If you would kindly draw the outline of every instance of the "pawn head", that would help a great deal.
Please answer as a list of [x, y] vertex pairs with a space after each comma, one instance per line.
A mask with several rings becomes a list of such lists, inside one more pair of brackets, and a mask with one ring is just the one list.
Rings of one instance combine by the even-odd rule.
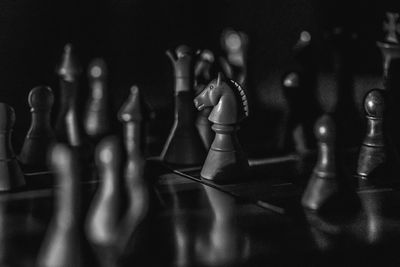
[[58, 143], [54, 145], [49, 149], [48, 159], [50, 164], [54, 170], [57, 174], [62, 174], [69, 173], [74, 165], [74, 161], [73, 154], [71, 150], [67, 145], [59, 143]]
[[90, 79], [102, 79], [106, 78], [107, 74], [107, 68], [106, 64], [104, 60], [100, 58], [95, 58], [97, 59], [92, 60], [88, 68], [88, 74]]
[[335, 141], [335, 125], [333, 119], [328, 115], [322, 115], [317, 121], [315, 125], [314, 132], [317, 140], [321, 143], [331, 143]]
[[385, 104], [384, 95], [384, 91], [380, 89], [371, 89], [367, 94], [364, 100], [364, 108], [367, 115], [368, 116], [373, 117], [382, 118], [384, 114]]
[[52, 108], [54, 101], [54, 95], [50, 87], [44, 86], [37, 86], [30, 91], [28, 98], [28, 102], [30, 107], [31, 107], [32, 111], [37, 110], [49, 110]]
[[4, 103], [0, 103], [0, 131], [8, 131], [12, 129], [14, 125], [15, 121], [15, 113], [13, 108], [8, 105]]

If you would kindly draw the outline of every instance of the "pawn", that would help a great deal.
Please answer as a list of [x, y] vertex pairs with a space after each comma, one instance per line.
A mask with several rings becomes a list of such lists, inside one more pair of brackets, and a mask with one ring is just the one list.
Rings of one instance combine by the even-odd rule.
[[[344, 198], [344, 196], [352, 196], [348, 190], [347, 181], [343, 181], [344, 175], [339, 165], [337, 156], [336, 158], [335, 143], [336, 135], [334, 122], [329, 115], [323, 115], [316, 123], [314, 131], [318, 142], [318, 155], [317, 162], [314, 168], [310, 179], [302, 197], [302, 206], [308, 209], [318, 211], [334, 205], [340, 206], [339, 203], [344, 203], [341, 201], [348, 198]], [[349, 203], [345, 202], [347, 206]]]
[[364, 106], [367, 123], [366, 135], [361, 146], [358, 161], [357, 174], [361, 180], [360, 183], [371, 181], [373, 173], [375, 178], [378, 171], [386, 177], [390, 175], [387, 171], [387, 165], [388, 161], [393, 159], [394, 151], [390, 151], [390, 146], [388, 146], [388, 141], [386, 136], [384, 127], [385, 103], [385, 91], [378, 89], [374, 89], [369, 91], [364, 100]]
[[86, 266], [82, 261], [84, 256], [81, 245], [79, 222], [80, 208], [80, 199], [78, 169], [78, 163], [72, 151], [65, 144], [56, 144], [50, 151], [49, 156], [50, 162], [53, 169], [56, 174], [59, 188], [56, 192], [55, 197], [55, 203], [54, 216], [45, 237], [43, 245], [40, 249], [37, 266], [48, 267]]
[[29, 95], [28, 100], [32, 115], [31, 125], [24, 142], [20, 155], [20, 160], [24, 167], [28, 169], [42, 170], [46, 168], [46, 158], [49, 146], [55, 141], [55, 136], [53, 130], [50, 125], [50, 115], [54, 100], [54, 96], [52, 90], [48, 87], [40, 86], [32, 89]]
[[109, 115], [110, 111], [108, 101], [107, 78], [107, 68], [104, 60], [100, 59], [94, 59], [91, 63], [88, 69], [88, 74], [90, 82], [90, 95], [86, 107], [84, 119], [84, 127], [87, 135], [93, 139], [98, 140], [110, 133], [111, 127], [111, 121]]
[[86, 223], [86, 232], [89, 240], [94, 244], [100, 246], [110, 246], [114, 245], [117, 239], [118, 221], [121, 209], [121, 194], [119, 176], [119, 170], [121, 162], [121, 152], [119, 146], [117, 137], [107, 137], [100, 142], [96, 149], [95, 155], [98, 171], [100, 178], [100, 184], [96, 193], [90, 206]]
[[15, 156], [13, 148], [11, 142], [11, 134], [15, 121], [15, 112], [11, 107], [4, 103], [0, 103], [0, 191], [8, 191], [16, 188], [25, 185], [25, 180], [23, 174]]

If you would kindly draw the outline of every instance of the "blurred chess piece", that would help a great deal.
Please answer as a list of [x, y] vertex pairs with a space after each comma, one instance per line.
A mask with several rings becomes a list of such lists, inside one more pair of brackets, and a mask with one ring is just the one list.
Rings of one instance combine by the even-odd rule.
[[[195, 92], [197, 96], [211, 80], [211, 70], [213, 66], [215, 60], [214, 55], [211, 51], [207, 50], [203, 50], [200, 54], [195, 66]], [[196, 126], [206, 149], [209, 149], [214, 137], [214, 133], [211, 129], [211, 123], [208, 119], [212, 109], [210, 108], [206, 108], [198, 112], [198, 114], [196, 122]]]
[[400, 94], [398, 89], [400, 86], [400, 78], [398, 74], [400, 71], [400, 17], [399, 13], [387, 12], [383, 24], [383, 32], [385, 33], [385, 37], [383, 41], [378, 41], [377, 45], [381, 52], [383, 60], [383, 78], [384, 88], [387, 92], [388, 95], [386, 104], [388, 116], [386, 117], [387, 129], [392, 137], [393, 141], [398, 153], [400, 153], [400, 135], [399, 127], [397, 127], [397, 114], [399, 114], [400, 110], [398, 103], [400, 100]]
[[[338, 207], [343, 210], [346, 208], [355, 207], [356, 195], [351, 183], [343, 172], [340, 160], [342, 160], [337, 156], [336, 145], [336, 134], [334, 120], [328, 115], [323, 115], [317, 122], [315, 126], [315, 134], [318, 141], [318, 156], [317, 161], [310, 179], [302, 197], [302, 206], [308, 209], [316, 211], [327, 210]], [[347, 206], [343, 206], [345, 202]]]
[[209, 201], [213, 213], [211, 226], [208, 233], [206, 234], [199, 235], [195, 245], [197, 260], [207, 266], [235, 266], [246, 261], [249, 256], [251, 250], [249, 240], [245, 234], [237, 229], [237, 216], [235, 204], [236, 200], [232, 197], [214, 188], [204, 185], [203, 186]]
[[248, 37], [245, 33], [240, 31], [236, 31], [232, 29], [227, 29], [222, 32], [221, 38], [221, 45], [223, 50], [225, 51], [226, 57], [220, 57], [220, 63], [225, 75], [229, 78], [239, 83], [242, 87], [247, 88], [247, 64], [248, 42]]
[[177, 48], [175, 52], [167, 51], [167, 55], [170, 59], [174, 68], [175, 80], [175, 116], [174, 123], [165, 144], [160, 158], [167, 163], [181, 165], [192, 165], [201, 164], [205, 158], [206, 150], [195, 125], [196, 119], [196, 111], [193, 105], [194, 90], [193, 71], [193, 52], [189, 47], [182, 45]]
[[31, 124], [30, 128], [26, 136], [20, 155], [20, 161], [26, 169], [42, 170], [47, 169], [47, 153], [49, 148], [55, 141], [55, 135], [50, 124], [50, 115], [54, 100], [54, 96], [52, 91], [49, 87], [39, 86], [32, 89], [29, 95], [28, 100], [32, 115]]
[[8, 105], [4, 103], [0, 103], [0, 191], [7, 191], [12, 190], [25, 185], [25, 179], [21, 169], [15, 155], [11, 142], [11, 136], [12, 132], [15, 122], [15, 113], [13, 108]]
[[82, 248], [82, 243], [80, 229], [80, 196], [81, 198], [79, 183], [79, 164], [71, 149], [63, 144], [56, 144], [50, 151], [49, 156], [50, 162], [53, 169], [56, 174], [58, 184], [58, 188], [55, 192], [55, 205], [53, 218], [47, 231], [42, 245], [40, 249], [37, 266], [44, 267], [66, 267], [75, 266], [73, 267], [85, 266], [83, 260], [84, 254]]
[[239, 125], [249, 114], [249, 108], [246, 95], [242, 87], [237, 83], [231, 80], [225, 80], [220, 73], [217, 79], [212, 80], [194, 100], [195, 106], [200, 111], [205, 108], [213, 107], [208, 119], [213, 123], [212, 129], [215, 133], [215, 137], [201, 171], [201, 177], [216, 182], [232, 182], [241, 178], [245, 178], [249, 165], [246, 155], [242, 150], [237, 137], [237, 132]]
[[82, 71], [74, 52], [71, 44], [65, 45], [61, 63], [57, 70], [60, 82], [60, 106], [55, 128], [56, 137], [59, 142], [67, 143], [74, 147], [79, 147], [83, 145], [83, 132], [79, 121], [78, 106], [78, 97], [79, 78]]
[[97, 141], [104, 137], [111, 132], [111, 123], [109, 101], [109, 97], [107, 85], [107, 68], [106, 64], [103, 59], [97, 58], [92, 61], [89, 66], [88, 70], [88, 74], [90, 85], [90, 95], [88, 100], [86, 106], [84, 121], [84, 125], [86, 133], [88, 136]]

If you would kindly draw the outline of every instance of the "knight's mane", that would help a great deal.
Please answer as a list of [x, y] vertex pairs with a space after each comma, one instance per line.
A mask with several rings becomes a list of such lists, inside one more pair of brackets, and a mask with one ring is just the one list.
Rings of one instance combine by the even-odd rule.
[[231, 87], [237, 99], [242, 105], [244, 117], [248, 117], [249, 115], [249, 108], [248, 101], [245, 90], [243, 88], [240, 84], [235, 81], [230, 79], [226, 79], [225, 81], [229, 87]]

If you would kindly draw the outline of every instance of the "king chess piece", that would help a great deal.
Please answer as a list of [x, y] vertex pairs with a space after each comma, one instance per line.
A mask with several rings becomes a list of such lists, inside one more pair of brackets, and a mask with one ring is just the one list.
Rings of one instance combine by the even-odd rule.
[[25, 180], [22, 172], [15, 155], [11, 142], [11, 135], [13, 127], [15, 123], [15, 112], [11, 107], [4, 103], [0, 103], [0, 191], [8, 191], [25, 185]]
[[247, 97], [242, 87], [237, 83], [231, 80], [224, 80], [220, 72], [217, 79], [212, 80], [194, 100], [195, 106], [199, 110], [209, 107], [213, 107], [208, 119], [213, 123], [212, 129], [215, 133], [215, 137], [201, 171], [201, 177], [205, 179], [223, 183], [227, 182], [231, 182], [244, 177], [248, 170], [249, 166], [247, 158], [242, 150], [237, 138], [237, 131], [239, 128], [239, 123], [248, 116], [249, 112]]
[[[196, 95], [200, 93], [211, 80], [211, 70], [213, 66], [214, 62], [214, 55], [211, 51], [207, 50], [203, 50], [200, 54], [200, 56], [195, 66], [195, 89]], [[198, 116], [196, 122], [196, 126], [206, 149], [210, 149], [212, 141], [214, 137], [214, 133], [211, 129], [211, 122], [207, 119], [212, 109], [210, 108], [206, 108], [198, 112]]]
[[194, 165], [202, 163], [206, 154], [206, 150], [195, 125], [196, 117], [196, 112], [192, 101], [194, 96], [193, 83], [193, 54], [190, 48], [186, 46], [179, 46], [174, 53], [167, 51], [167, 54], [173, 64], [175, 77], [175, 118], [173, 126], [161, 154], [162, 160], [167, 163], [179, 165]]

